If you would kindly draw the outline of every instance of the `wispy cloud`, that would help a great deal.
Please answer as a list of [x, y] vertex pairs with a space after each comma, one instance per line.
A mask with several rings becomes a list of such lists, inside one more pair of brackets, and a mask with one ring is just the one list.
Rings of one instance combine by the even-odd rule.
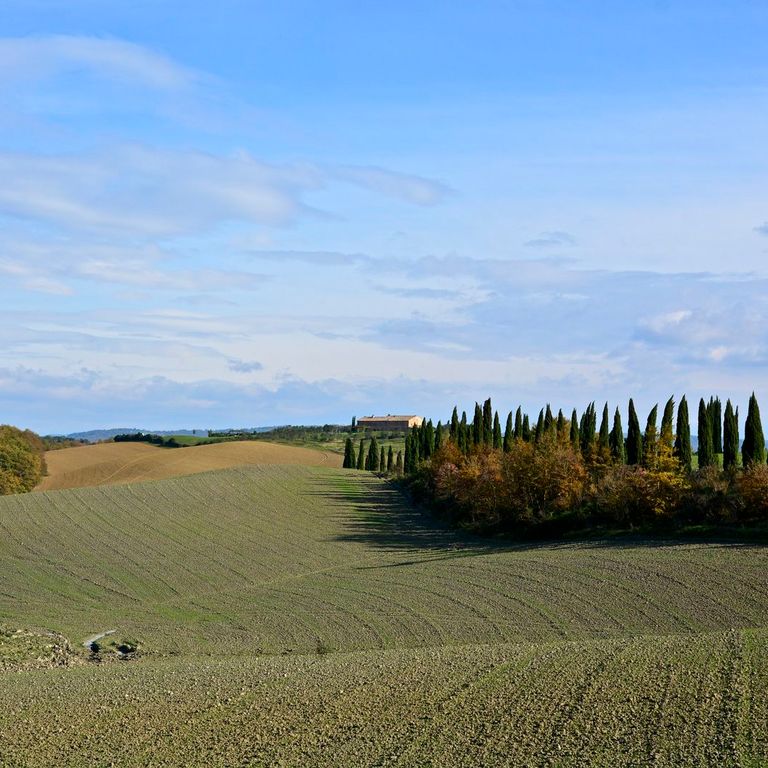
[[537, 237], [529, 240], [524, 243], [524, 247], [541, 249], [546, 248], [562, 246], [572, 246], [576, 244], [575, 238], [567, 232], [561, 231], [549, 231], [540, 233]]
[[762, 225], [754, 227], [754, 231], [761, 235], [768, 236], [768, 222], [763, 223]]
[[229, 370], [238, 373], [251, 373], [262, 370], [264, 366], [259, 361], [247, 361], [232, 359], [228, 361]]
[[442, 182], [414, 175], [397, 172], [378, 167], [368, 166], [341, 166], [329, 169], [329, 174], [333, 177], [387, 196], [403, 200], [407, 202], [419, 205], [433, 205], [440, 202], [451, 193], [450, 188]]
[[116, 79], [162, 90], [176, 90], [188, 87], [201, 79], [202, 75], [182, 66], [166, 56], [139, 45], [119, 39], [79, 36], [54, 35], [17, 38], [0, 38], [0, 83], [36, 80], [70, 71], [80, 74], [85, 70], [92, 76], [109, 79]]
[[311, 211], [303, 198], [308, 192], [323, 188], [338, 179], [398, 197], [408, 203], [434, 203], [440, 199], [438, 184], [379, 169], [375, 173], [379, 183], [370, 182], [368, 169], [362, 169], [358, 176], [351, 167], [340, 173], [311, 164], [277, 165], [263, 162], [244, 151], [221, 155], [189, 151], [168, 151], [138, 146], [125, 146], [95, 155], [62, 155], [0, 154], [0, 176], [16, 180], [0, 188], [0, 212], [32, 218], [66, 228], [118, 232], [124, 235], [164, 236], [197, 232], [226, 221], [242, 221], [271, 226], [282, 226]]

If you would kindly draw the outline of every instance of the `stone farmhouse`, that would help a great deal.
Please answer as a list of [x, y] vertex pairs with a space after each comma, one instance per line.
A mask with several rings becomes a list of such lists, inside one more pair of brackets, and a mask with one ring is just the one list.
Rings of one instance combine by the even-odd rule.
[[405, 432], [414, 426], [420, 426], [424, 420], [423, 417], [412, 415], [389, 415], [385, 416], [378, 416], [362, 417], [356, 420], [357, 427], [371, 430], [386, 431], [401, 431]]

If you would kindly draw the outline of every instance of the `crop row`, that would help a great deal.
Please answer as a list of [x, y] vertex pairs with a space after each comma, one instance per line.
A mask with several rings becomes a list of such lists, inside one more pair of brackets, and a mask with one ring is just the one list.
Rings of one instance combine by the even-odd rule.
[[0, 695], [7, 704], [0, 711], [0, 741], [8, 764], [79, 766], [87, 754], [90, 764], [151, 765], [229, 765], [406, 766], [431, 765], [558, 766], [758, 766], [768, 760], [768, 711], [764, 693], [768, 675], [768, 632], [754, 630], [582, 642], [386, 650], [349, 653], [215, 659], [183, 657], [56, 670], [36, 670], [0, 675]]
[[139, 639], [148, 653], [257, 653], [309, 652], [321, 645], [338, 650], [474, 643], [518, 643], [634, 636], [638, 634], [692, 633], [765, 626], [768, 615], [768, 548], [762, 546], [648, 543], [510, 546], [437, 529], [377, 479], [360, 473], [304, 467], [254, 467], [138, 484], [52, 492], [0, 499], [0, 565], [3, 575], [3, 612], [7, 624], [60, 631], [77, 643], [85, 636], [112, 627]]

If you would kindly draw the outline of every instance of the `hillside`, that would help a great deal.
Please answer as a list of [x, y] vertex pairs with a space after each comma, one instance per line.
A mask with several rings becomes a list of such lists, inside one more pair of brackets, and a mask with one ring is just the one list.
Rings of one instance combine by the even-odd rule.
[[[504, 545], [443, 530], [407, 506], [396, 492], [370, 475], [320, 467], [262, 466], [223, 470], [158, 481], [0, 498], [0, 565], [3, 575], [2, 623], [62, 633], [76, 648], [89, 636], [108, 629], [139, 641], [143, 653], [137, 660], [0, 674], [0, 696], [14, 703], [0, 712], [0, 739], [10, 756], [24, 755], [26, 765], [81, 764], [85, 748], [92, 761], [120, 759], [117, 764], [458, 765], [759, 765], [768, 758], [768, 547], [726, 543], [590, 542], [561, 545]], [[72, 702], [91, 701], [87, 717]]]
[[341, 458], [332, 453], [262, 442], [247, 441], [196, 446], [180, 449], [167, 449], [140, 443], [108, 443], [51, 451], [45, 454], [48, 472], [35, 490], [54, 490], [110, 484], [118, 484], [188, 475], [211, 470], [251, 464], [288, 464], [341, 466]]

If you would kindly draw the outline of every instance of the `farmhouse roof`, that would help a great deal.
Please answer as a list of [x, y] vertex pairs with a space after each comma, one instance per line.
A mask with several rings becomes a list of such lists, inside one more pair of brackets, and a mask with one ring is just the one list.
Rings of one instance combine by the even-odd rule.
[[376, 416], [362, 417], [357, 421], [365, 421], [369, 422], [374, 421], [378, 422], [399, 421], [407, 420], [420, 417], [416, 415], [389, 415], [385, 416]]

